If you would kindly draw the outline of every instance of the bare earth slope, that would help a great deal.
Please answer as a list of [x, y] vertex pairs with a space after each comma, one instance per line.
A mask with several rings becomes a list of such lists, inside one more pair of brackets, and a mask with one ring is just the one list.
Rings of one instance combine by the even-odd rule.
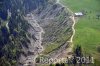
[[[25, 18], [28, 22], [30, 24], [30, 28], [28, 29], [28, 33], [31, 35], [27, 35], [27, 37], [30, 41], [30, 44], [28, 44], [28, 48], [23, 47], [23, 50], [25, 55], [22, 54], [20, 57], [20, 61], [21, 65], [25, 66], [26, 65], [30, 65], [34, 66], [36, 57], [44, 50], [45, 51], [46, 47], [50, 46], [48, 45], [53, 45], [57, 44], [55, 45], [59, 46], [53, 49], [51, 50], [53, 51], [48, 51], [47, 56], [53, 58], [51, 57], [55, 57], [55, 58], [59, 56], [61, 52], [66, 51], [66, 49], [71, 41], [70, 40], [71, 36], [72, 38], [73, 31], [72, 24], [73, 26], [73, 21], [70, 17], [70, 12], [64, 7], [60, 4], [56, 2], [52, 2], [52, 1], [48, 3], [46, 7], [43, 10], [41, 9], [42, 10], [38, 9], [38, 8], [29, 13], [25, 16]], [[40, 45], [42, 44], [43, 46]], [[44, 49], [43, 48], [44, 45]], [[69, 42], [66, 41], [69, 41]]]

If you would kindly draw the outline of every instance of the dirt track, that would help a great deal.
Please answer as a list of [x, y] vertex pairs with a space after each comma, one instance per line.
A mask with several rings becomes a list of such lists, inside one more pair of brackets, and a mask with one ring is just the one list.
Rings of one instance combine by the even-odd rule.
[[[68, 55], [69, 52], [72, 52], [73, 44], [73, 38], [75, 34], [75, 30], [74, 27], [76, 22], [75, 21], [74, 13], [68, 8], [61, 3], [60, 4], [60, 0], [57, 0], [56, 4], [57, 3], [61, 5], [63, 6], [61, 7], [65, 7], [72, 15], [69, 17], [71, 18], [73, 22], [72, 29], [73, 33], [69, 41], [66, 41], [70, 43], [70, 45], [67, 49], [67, 50], [64, 51], [58, 55], [58, 59], [61, 55], [62, 56], [66, 57], [64, 56], [71, 57], [73, 55]], [[67, 54], [67, 55], [66, 56], [66, 54]]]

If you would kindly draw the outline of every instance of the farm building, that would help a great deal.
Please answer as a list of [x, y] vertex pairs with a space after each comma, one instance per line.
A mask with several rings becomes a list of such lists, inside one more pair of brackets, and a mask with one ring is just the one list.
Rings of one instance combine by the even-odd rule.
[[83, 16], [83, 13], [82, 12], [78, 12], [74, 14], [76, 18], [77, 17]]

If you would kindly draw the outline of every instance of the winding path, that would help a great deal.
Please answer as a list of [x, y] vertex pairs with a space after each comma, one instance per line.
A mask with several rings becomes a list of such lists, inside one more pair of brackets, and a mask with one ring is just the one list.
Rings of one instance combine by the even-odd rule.
[[[71, 18], [73, 22], [72, 29], [73, 33], [69, 41], [66, 42], [72, 43], [71, 44], [69, 48], [67, 48], [67, 52], [66, 53], [72, 52], [73, 44], [73, 38], [75, 34], [75, 30], [74, 27], [76, 22], [75, 21], [74, 13], [68, 8], [64, 5], [61, 3], [60, 4], [60, 0], [58, 0], [55, 2], [61, 5], [61, 6], [67, 8], [67, 10], [71, 13], [73, 14], [69, 17]], [[68, 56], [70, 55], [67, 56], [70, 57], [72, 55]]]

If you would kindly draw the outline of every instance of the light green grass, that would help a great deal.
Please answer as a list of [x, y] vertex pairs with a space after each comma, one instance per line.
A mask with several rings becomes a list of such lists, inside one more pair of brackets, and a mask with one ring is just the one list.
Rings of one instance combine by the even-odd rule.
[[62, 3], [72, 10], [74, 12], [79, 12], [83, 10], [87, 11], [87, 15], [84, 16], [80, 18], [79, 19], [75, 26], [76, 33], [74, 37], [74, 45], [78, 45], [77, 44], [82, 46], [83, 47], [83, 51], [84, 51], [88, 54], [92, 54], [94, 57], [95, 58], [99, 60], [100, 62], [100, 53], [97, 52], [97, 46], [99, 46], [100, 44], [100, 18], [99, 20], [95, 18], [97, 17], [95, 16], [99, 13], [100, 15], [100, 6], [99, 8], [100, 4], [100, 0], [61, 0], [61, 4]]

